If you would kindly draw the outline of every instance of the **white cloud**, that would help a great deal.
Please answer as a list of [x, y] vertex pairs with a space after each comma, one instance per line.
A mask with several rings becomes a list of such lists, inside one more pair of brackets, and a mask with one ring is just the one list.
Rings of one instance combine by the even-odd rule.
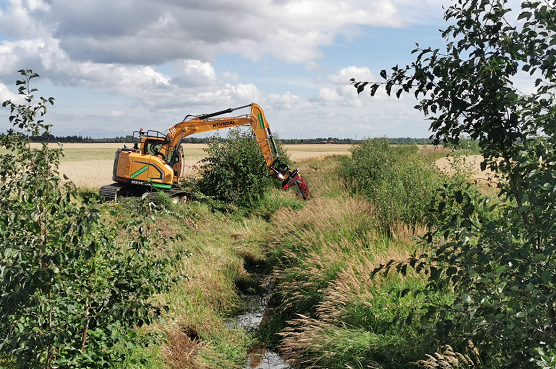
[[[323, 57], [323, 47], [332, 45], [339, 39], [349, 39], [357, 35], [359, 26], [403, 27], [412, 22], [426, 22], [430, 14], [416, 16], [412, 14], [449, 0], [310, 0], [206, 0], [202, 1], [184, 0], [6, 0], [8, 5], [0, 10], [0, 32], [8, 37], [0, 45], [0, 82], [14, 83], [17, 69], [31, 68], [50, 80], [56, 88], [68, 86], [80, 90], [90, 90], [119, 97], [100, 109], [91, 106], [87, 112], [58, 113], [76, 126], [83, 124], [83, 117], [87, 117], [91, 129], [99, 129], [99, 122], [120, 118], [120, 130], [155, 121], [165, 127], [160, 115], [174, 120], [183, 118], [183, 112], [204, 113], [255, 102], [261, 104], [266, 112], [284, 118], [286, 132], [296, 132], [303, 128], [293, 123], [313, 124], [312, 131], [324, 130], [324, 122], [339, 119], [334, 113], [321, 114], [321, 109], [341, 109], [340, 118], [361, 119], [355, 112], [366, 109], [365, 117], [374, 101], [388, 98], [380, 94], [372, 100], [366, 92], [358, 96], [348, 79], [377, 80], [368, 68], [351, 66], [326, 76], [334, 67], [328, 60], [317, 60]], [[219, 57], [224, 54], [235, 55], [261, 62], [257, 66], [272, 68], [281, 63], [280, 72], [271, 78], [250, 79], [248, 70], [232, 63], [226, 64]], [[293, 63], [305, 68], [304, 75], [288, 75], [284, 71]], [[5, 85], [0, 83], [0, 97], [11, 96]]]
[[309, 61], [305, 63], [305, 69], [308, 71], [314, 71], [319, 69], [322, 68], [317, 62], [313, 61]]
[[288, 110], [295, 109], [301, 109], [314, 108], [314, 105], [310, 102], [303, 98], [290, 92], [286, 92], [285, 94], [270, 94], [263, 102], [267, 104], [274, 109]]
[[113, 110], [105, 113], [101, 113], [100, 116], [114, 118], [118, 118], [123, 117], [127, 115], [125, 111], [117, 110]]
[[350, 79], [353, 78], [357, 81], [378, 81], [377, 77], [373, 75], [368, 67], [360, 67], [351, 66], [341, 69], [340, 71], [334, 74], [327, 77], [328, 81], [336, 85], [347, 85], [351, 84]]
[[224, 71], [220, 73], [223, 79], [227, 80], [231, 82], [235, 83], [239, 82], [240, 78], [238, 73], [233, 73], [228, 71]]
[[[239, 0], [232, 3], [220, 0], [206, 0], [201, 2], [170, 0], [124, 0], [115, 2], [106, 0], [61, 0], [53, 1], [31, 0], [8, 0], [9, 4], [0, 14], [0, 31], [14, 39], [0, 44], [0, 76], [7, 82], [21, 66], [39, 71], [57, 85], [77, 87], [134, 97], [150, 108], [168, 109], [181, 104], [202, 104], [213, 98], [213, 104], [238, 99], [265, 99], [264, 95], [252, 84], [239, 84], [239, 74], [227, 71], [219, 74], [224, 81], [220, 81], [211, 62], [220, 53], [235, 53], [254, 60], [270, 55], [294, 63], [304, 63], [307, 71], [323, 68], [314, 61], [322, 56], [320, 47], [330, 45], [339, 34], [352, 32], [357, 25], [367, 25], [400, 27], [405, 24], [398, 7], [407, 5], [406, 0], [351, 0], [340, 2], [333, 0], [261, 0], [255, 7], [252, 0]], [[372, 75], [367, 68], [348, 67], [328, 77], [328, 81], [339, 86], [352, 78], [370, 79]], [[318, 99], [329, 102], [354, 98], [352, 89], [335, 89], [336, 98], [327, 90], [320, 91]], [[170, 76], [157, 72], [151, 65], [164, 63], [173, 65], [174, 75]], [[285, 106], [295, 106], [291, 95], [288, 102], [279, 102]]]
[[[397, 98], [388, 96], [382, 89], [378, 90], [374, 97], [371, 98], [367, 90], [359, 94], [350, 81], [351, 78], [355, 78], [356, 81], [365, 81], [369, 82], [378, 81], [378, 78], [372, 74], [368, 67], [360, 67], [350, 66], [340, 70], [336, 73], [327, 76], [326, 80], [334, 86], [320, 88], [317, 96], [313, 97], [312, 101], [328, 106], [342, 106], [359, 107], [368, 106], [373, 101], [377, 101], [392, 100]], [[405, 100], [402, 96], [399, 100]]]
[[327, 102], [339, 102], [343, 100], [343, 99], [336, 90], [326, 87], [325, 88], [321, 88], [318, 95], [316, 99], [318, 101]]
[[174, 68], [178, 75], [171, 81], [181, 87], [199, 87], [209, 85], [217, 80], [216, 73], [213, 67], [210, 63], [203, 62], [196, 60], [181, 60], [174, 63]]
[[267, 54], [292, 62], [301, 63], [313, 60], [322, 56], [318, 48], [331, 44], [338, 34], [353, 32], [353, 27], [359, 25], [388, 26], [401, 27], [404, 23], [394, 0], [355, 0], [340, 2], [333, 0], [258, 1], [242, 0], [227, 2], [220, 0], [206, 0], [202, 2], [168, 0], [164, 1], [146, 0], [129, 1], [89, 0], [59, 0], [47, 3], [40, 0], [10, 0], [9, 5], [0, 15], [0, 31], [14, 39], [53, 36], [72, 60], [108, 63], [161, 64], [169, 60], [190, 59], [213, 61], [217, 54], [222, 52], [237, 53], [256, 60]]
[[253, 102], [261, 101], [261, 96], [262, 94], [257, 88], [254, 84], [242, 84], [240, 83], [232, 89], [234, 94], [230, 97], [235, 101], [239, 101], [237, 102], [245, 101], [247, 104]]
[[0, 83], [0, 103], [2, 103], [7, 100], [11, 100], [14, 103], [19, 104], [24, 102], [24, 100], [21, 95], [15, 94], [10, 91], [9, 90], [6, 85]]

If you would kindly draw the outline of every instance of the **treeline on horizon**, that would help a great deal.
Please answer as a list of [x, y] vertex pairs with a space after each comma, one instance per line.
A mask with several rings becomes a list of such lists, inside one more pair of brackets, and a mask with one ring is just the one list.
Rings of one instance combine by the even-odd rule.
[[[89, 136], [74, 135], [62, 136], [57, 136], [53, 135], [47, 136], [46, 135], [29, 137], [32, 142], [49, 142], [72, 143], [131, 143], [138, 140], [131, 135], [106, 138], [93, 138]], [[285, 144], [359, 144], [368, 138], [359, 139], [327, 137], [319, 137], [317, 138], [305, 138], [301, 139], [293, 138], [286, 139], [280, 138], [280, 141]], [[432, 144], [432, 140], [428, 138], [412, 138], [406, 137], [404, 138], [387, 138], [390, 143], [404, 143], [427, 144]], [[211, 137], [188, 137], [183, 140], [184, 143], [206, 143], [210, 141]]]

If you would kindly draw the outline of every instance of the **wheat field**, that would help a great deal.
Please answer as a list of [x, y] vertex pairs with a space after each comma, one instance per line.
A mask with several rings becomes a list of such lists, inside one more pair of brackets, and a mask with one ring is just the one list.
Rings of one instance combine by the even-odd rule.
[[[67, 175], [77, 186], [84, 189], [95, 190], [104, 185], [112, 183], [112, 174], [115, 150], [123, 147], [123, 144], [111, 143], [82, 143], [74, 144], [68, 143], [63, 145], [64, 155], [60, 164], [60, 173]], [[348, 155], [351, 145], [345, 144], [298, 144], [296, 145], [284, 145], [286, 151], [294, 163], [300, 161], [333, 155]], [[206, 156], [206, 144], [184, 144], [184, 150], [186, 174], [191, 175], [197, 173], [197, 163]]]
[[[97, 189], [106, 184], [112, 183], [112, 175], [114, 156], [117, 149], [123, 147], [123, 143], [66, 143], [62, 145], [64, 153], [60, 166], [60, 173], [65, 174], [80, 188], [92, 190]], [[349, 155], [352, 144], [296, 144], [283, 146], [294, 163], [310, 159], [321, 158], [333, 155]], [[204, 144], [184, 144], [184, 150], [186, 175], [194, 175], [197, 171], [198, 162], [206, 156], [204, 149], [208, 146]], [[498, 182], [490, 170], [481, 171], [480, 164], [482, 157], [475, 155], [471, 155], [466, 158], [463, 165], [469, 168], [473, 178], [490, 182]], [[436, 164], [444, 173], [453, 174], [454, 159], [449, 157], [436, 160]], [[42, 144], [34, 143], [31, 147], [38, 147]], [[51, 144], [50, 147], [57, 148], [59, 144]]]

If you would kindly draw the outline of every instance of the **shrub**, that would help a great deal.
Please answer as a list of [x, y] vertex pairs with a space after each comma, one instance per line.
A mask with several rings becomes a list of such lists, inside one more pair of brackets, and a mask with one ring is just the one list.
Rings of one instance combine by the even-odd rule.
[[[264, 160], [259, 147], [252, 132], [239, 129], [230, 130], [226, 139], [215, 136], [209, 142], [206, 151], [209, 155], [202, 161], [201, 170], [202, 177], [198, 183], [199, 189], [204, 194], [233, 205], [244, 207], [252, 207], [258, 204], [267, 189], [278, 183], [264, 175], [268, 173]], [[287, 160], [286, 156], [279, 147], [281, 159]]]
[[436, 189], [440, 187], [444, 179], [443, 175], [429, 162], [419, 154], [417, 145], [391, 145], [386, 138], [363, 141], [360, 145], [353, 148], [351, 157], [340, 157], [341, 165], [339, 169], [339, 175], [345, 180], [348, 187], [353, 193], [359, 193], [371, 201], [375, 206], [377, 222], [382, 229], [389, 232], [391, 228], [401, 222], [414, 226], [421, 222], [428, 209], [429, 205], [436, 194]]
[[117, 229], [101, 222], [99, 209], [87, 201], [77, 201], [77, 190], [71, 182], [62, 183], [57, 170], [61, 149], [48, 149], [47, 143], [38, 149], [31, 149], [26, 136], [44, 133], [49, 136], [51, 126], [36, 118], [46, 113], [48, 104], [52, 104], [54, 99], [42, 99], [34, 106], [30, 81], [38, 75], [29, 70], [22, 70], [23, 79], [16, 83], [26, 102], [19, 105], [7, 100], [3, 105], [11, 109], [10, 121], [24, 132], [19, 133], [12, 129], [0, 137], [0, 146], [5, 147], [9, 153], [1, 155], [0, 184], [0, 315], [0, 358], [15, 358], [20, 368], [68, 368], [72, 367], [107, 368], [124, 361], [129, 354], [129, 348], [142, 341], [133, 328], [151, 322], [159, 316], [163, 308], [152, 299], [152, 294], [169, 289], [175, 280], [169, 276], [169, 268], [174, 259], [154, 252], [158, 246], [150, 239], [147, 228], [138, 223], [116, 225], [128, 231], [128, 248], [115, 244]]

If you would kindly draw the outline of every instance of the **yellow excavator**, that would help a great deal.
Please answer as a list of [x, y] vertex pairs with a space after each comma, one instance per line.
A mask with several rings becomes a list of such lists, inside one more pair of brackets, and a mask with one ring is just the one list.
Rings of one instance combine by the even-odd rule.
[[[182, 143], [185, 138], [194, 134], [247, 125], [251, 126], [263, 156], [269, 175], [281, 181], [283, 190], [292, 186], [303, 199], [307, 198], [309, 191], [305, 178], [299, 174], [298, 168], [290, 169], [288, 165], [280, 161], [279, 153], [263, 111], [258, 104], [252, 104], [196, 116], [187, 115], [183, 121], [169, 128], [167, 134], [156, 131], [136, 131], [133, 135], [135, 143], [133, 148], [126, 147], [116, 150], [113, 169], [113, 179], [114, 183], [101, 187], [99, 193], [106, 201], [115, 200], [120, 196], [139, 196], [144, 193], [156, 190], [162, 190], [168, 192], [170, 196], [181, 196], [186, 194], [177, 187], [183, 171], [183, 152]], [[214, 118], [214, 117], [250, 107], [251, 113], [236, 117]]]

